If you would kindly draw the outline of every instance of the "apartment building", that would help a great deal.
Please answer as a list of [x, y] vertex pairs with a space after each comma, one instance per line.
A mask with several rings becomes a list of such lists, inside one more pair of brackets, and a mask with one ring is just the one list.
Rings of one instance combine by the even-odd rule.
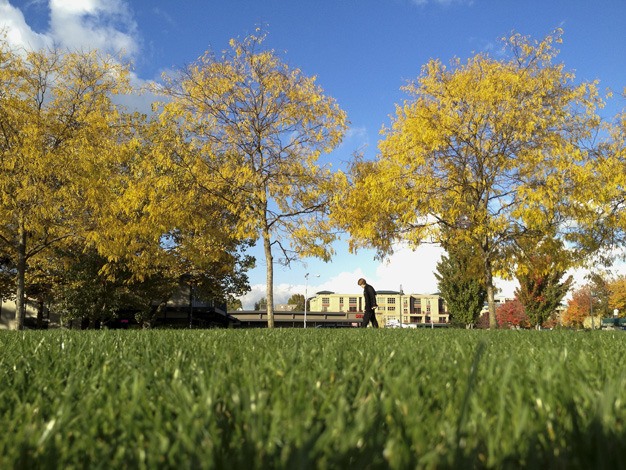
[[[377, 312], [378, 322], [382, 325], [400, 322], [406, 325], [412, 325], [445, 324], [449, 323], [449, 315], [444, 300], [437, 294], [406, 294], [400, 291], [382, 291], [377, 291], [377, 301], [379, 308]], [[340, 294], [329, 291], [321, 291], [309, 299], [309, 312], [352, 312], [362, 314], [364, 307], [364, 299], [362, 294]]]

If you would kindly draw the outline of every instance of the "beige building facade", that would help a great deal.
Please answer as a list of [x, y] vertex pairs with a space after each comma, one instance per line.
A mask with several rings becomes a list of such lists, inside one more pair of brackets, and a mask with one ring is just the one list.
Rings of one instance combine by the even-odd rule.
[[[378, 321], [381, 326], [400, 323], [404, 325], [423, 326], [431, 324], [449, 324], [449, 315], [444, 301], [438, 294], [406, 294], [401, 291], [377, 291], [377, 315]], [[362, 294], [340, 294], [328, 291], [321, 291], [309, 300], [310, 312], [348, 312], [362, 314], [364, 309], [364, 299]]]
[[[0, 330], [8, 329], [13, 330], [17, 329], [16, 308], [16, 304], [14, 300], [3, 299], [0, 296]], [[36, 325], [37, 321], [37, 315], [38, 311], [34, 303], [26, 299], [25, 314], [25, 323], [32, 325]], [[45, 319], [46, 324], [51, 320], [58, 321], [58, 318], [50, 319], [49, 317]]]

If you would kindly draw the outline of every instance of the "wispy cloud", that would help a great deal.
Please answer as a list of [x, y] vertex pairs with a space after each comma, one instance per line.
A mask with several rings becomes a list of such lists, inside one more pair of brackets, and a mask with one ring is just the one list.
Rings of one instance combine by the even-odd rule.
[[366, 128], [364, 127], [351, 127], [347, 130], [346, 134], [346, 138], [349, 139], [355, 138], [363, 140], [367, 140], [368, 138], [368, 133]]
[[347, 130], [341, 145], [334, 151], [338, 154], [349, 154], [366, 152], [370, 146], [370, 138], [369, 133], [366, 127], [351, 127]]
[[152, 10], [155, 16], [159, 17], [164, 20], [164, 22], [168, 24], [171, 27], [178, 27], [178, 25], [172, 16], [162, 9], [158, 7], [154, 7]]

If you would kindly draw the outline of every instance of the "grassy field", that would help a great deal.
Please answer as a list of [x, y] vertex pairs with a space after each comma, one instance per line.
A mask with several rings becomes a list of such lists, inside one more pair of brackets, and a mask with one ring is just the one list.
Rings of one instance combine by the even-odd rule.
[[0, 332], [0, 468], [109, 468], [290, 468], [624, 468], [626, 464], [626, 332], [308, 329], [304, 330], [48, 331]]

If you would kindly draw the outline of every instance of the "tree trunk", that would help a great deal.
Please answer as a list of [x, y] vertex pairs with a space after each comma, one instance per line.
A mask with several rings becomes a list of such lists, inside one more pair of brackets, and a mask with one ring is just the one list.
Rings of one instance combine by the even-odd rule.
[[142, 326], [143, 329], [151, 329], [154, 325], [157, 319], [161, 314], [165, 312], [169, 298], [167, 299], [162, 299], [160, 303], [155, 307], [151, 307], [146, 314], [141, 316]]
[[274, 312], [273, 307], [274, 303], [273, 298], [273, 257], [271, 247], [271, 243], [269, 231], [266, 230], [263, 235], [266, 264], [266, 291], [267, 307], [266, 305], [268, 322], [268, 328], [274, 328]]
[[17, 271], [16, 278], [16, 306], [17, 328], [19, 331], [24, 329], [26, 305], [25, 287], [26, 255], [26, 246], [27, 238], [26, 231], [23, 225], [21, 223], [18, 235]]
[[496, 315], [495, 296], [495, 291], [493, 283], [493, 274], [492, 269], [491, 262], [486, 256], [485, 263], [485, 282], [487, 293], [488, 302], [489, 318], [489, 329], [496, 329], [497, 327]]
[[45, 305], [43, 297], [39, 299], [38, 309], [37, 312], [37, 328], [42, 330], [43, 326], [43, 319], [45, 307]]

